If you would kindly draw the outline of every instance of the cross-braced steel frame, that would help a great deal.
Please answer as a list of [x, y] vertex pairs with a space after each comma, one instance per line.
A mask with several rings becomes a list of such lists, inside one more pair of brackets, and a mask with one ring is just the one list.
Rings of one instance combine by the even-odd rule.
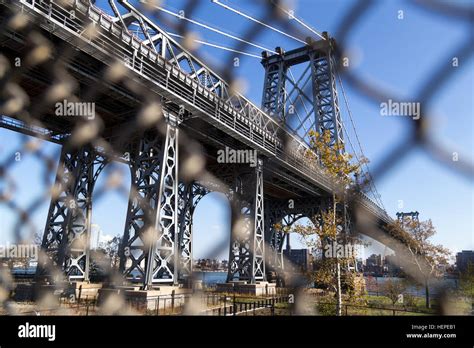
[[193, 227], [193, 214], [198, 203], [206, 194], [211, 191], [195, 182], [187, 183], [181, 182], [179, 185], [179, 204], [178, 208], [179, 212], [179, 248], [178, 252], [179, 258], [179, 269], [178, 274], [179, 280], [185, 280], [192, 275], [193, 257], [192, 249]]
[[149, 132], [144, 135], [135, 150], [134, 158], [131, 162], [132, 178], [132, 187], [130, 195], [126, 225], [120, 252], [120, 269], [126, 278], [133, 281], [142, 283], [145, 289], [156, 283], [178, 283], [178, 203], [179, 199], [178, 186], [178, 138], [179, 132], [176, 118], [169, 114], [164, 140], [155, 132]]
[[242, 174], [237, 177], [236, 190], [231, 202], [234, 206], [232, 219], [233, 223], [230, 243], [229, 258], [229, 265], [227, 281], [233, 281], [235, 280], [253, 282], [266, 280], [265, 266], [264, 216], [263, 168], [263, 161], [259, 159], [256, 167], [252, 171]]
[[79, 149], [73, 149], [63, 148], [55, 182], [52, 192], [52, 198], [49, 209], [41, 247], [48, 257], [40, 259], [37, 271], [39, 277], [45, 276], [50, 277], [53, 273], [53, 266], [63, 270], [66, 276], [72, 280], [89, 280], [89, 252], [91, 227], [92, 197], [93, 188], [98, 176], [106, 164], [106, 160], [95, 152], [92, 146], [86, 146]]

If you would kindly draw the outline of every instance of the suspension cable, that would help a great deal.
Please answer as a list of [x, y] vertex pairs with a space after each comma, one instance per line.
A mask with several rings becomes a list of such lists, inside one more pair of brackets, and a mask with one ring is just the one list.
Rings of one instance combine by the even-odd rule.
[[298, 23], [307, 29], [321, 38], [321, 39], [326, 40], [326, 38], [324, 37], [317, 31], [305, 23], [294, 15], [294, 14], [277, 4], [276, 4], [274, 0], [271, 0], [271, 1], [276, 7], [289, 16], [289, 18], [293, 19]]
[[[211, 47], [220, 49], [237, 53], [255, 58], [261, 59], [261, 55], [254, 54], [247, 52], [236, 50], [231, 48], [216, 44], [206, 41], [198, 39], [193, 39], [193, 43], [194, 42]], [[177, 34], [171, 32], [167, 32], [167, 34], [173, 37], [177, 37], [183, 39], [185, 38], [185, 36]], [[147, 26], [147, 31], [152, 33], [156, 33], [156, 31], [148, 27]], [[136, 23], [132, 23], [130, 24], [135, 26], [140, 27], [140, 25]], [[138, 36], [138, 29], [137, 27], [136, 33]]]
[[[201, 40], [197, 39], [193, 39], [194, 42], [204, 45], [228, 51], [233, 52], [252, 57], [256, 58], [261, 59], [261, 56], [259, 55], [254, 54], [237, 50], [227, 47], [216, 44]], [[185, 36], [169, 32], [167, 32], [170, 36], [177, 37], [183, 39], [185, 38]]]
[[[339, 83], [345, 104], [351, 123], [360, 152], [363, 157], [365, 157], [364, 153], [358, 134], [356, 130], [355, 123], [353, 119], [351, 110], [349, 106], [348, 100], [342, 83], [342, 80], [338, 71], [335, 72], [338, 78]], [[370, 186], [373, 187], [375, 199], [377, 200], [384, 210], [385, 210], [383, 202], [380, 197], [381, 197], [376, 187], [368, 165], [369, 164], [365, 163], [366, 168]], [[349, 136], [343, 124], [344, 131], [345, 130], [351, 144]], [[354, 153], [356, 153], [354, 148], [353, 147]], [[357, 159], [357, 154], [356, 157]]]
[[153, 7], [163, 12], [173, 16], [180, 19], [185, 20], [191, 23], [209, 30], [225, 36], [232, 39], [242, 42], [260, 49], [266, 51], [276, 54], [277, 52], [257, 44], [255, 44], [246, 40], [230, 34], [225, 32], [221, 30], [195, 20], [188, 18], [183, 15], [168, 10], [159, 6], [154, 5]]
[[288, 37], [301, 43], [306, 44], [306, 42], [280, 30], [255, 18], [249, 15], [244, 13], [241, 11], [231, 7], [231, 6], [222, 3], [218, 0], [212, 0], [212, 3], [214, 3], [228, 10], [248, 19], [272, 30]]

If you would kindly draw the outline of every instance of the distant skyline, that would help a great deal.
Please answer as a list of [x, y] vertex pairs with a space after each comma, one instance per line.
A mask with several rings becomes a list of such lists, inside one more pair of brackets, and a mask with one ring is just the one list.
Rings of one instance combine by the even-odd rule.
[[[463, 41], [471, 28], [467, 23], [431, 14], [408, 2], [377, 2], [362, 22], [351, 30], [347, 44], [354, 57], [354, 72], [401, 95], [410, 101], [436, 68], [443, 64], [449, 67], [453, 59], [450, 55]], [[419, 149], [414, 149], [393, 168], [375, 183], [389, 215], [393, 217], [400, 211], [420, 211], [420, 220], [431, 219], [438, 232], [433, 241], [450, 249], [454, 255], [461, 250], [474, 250], [474, 190], [472, 181], [450, 170], [448, 166], [439, 164]], [[469, 60], [460, 62], [455, 74], [448, 80], [429, 107], [431, 134], [438, 144], [472, 163], [474, 159], [474, 81], [474, 63], [472, 55]], [[344, 81], [345, 89], [361, 143], [372, 168], [377, 167], [385, 157], [407, 134], [406, 126], [399, 117], [388, 117], [380, 115], [380, 106], [371, 102]], [[230, 211], [227, 200], [216, 193], [203, 198], [197, 206], [194, 218], [194, 258], [228, 257], [230, 229]], [[51, 186], [55, 175], [44, 175], [44, 167], [37, 158], [22, 152], [22, 158], [6, 172], [16, 184], [14, 196], [15, 203], [26, 210], [38, 197], [45, 196], [43, 203], [34, 213], [32, 220], [38, 231], [43, 230], [49, 204], [45, 181]], [[335, 33], [339, 22], [353, 4], [354, 0], [302, 0], [294, 3], [295, 15], [320, 31], [328, 31], [331, 35]], [[111, 190], [94, 201], [92, 223], [99, 225], [105, 236], [122, 235], [125, 222], [127, 201], [123, 194]], [[207, 1], [203, 1], [192, 18], [203, 20], [230, 33], [238, 35], [245, 32], [250, 22]], [[240, 55], [239, 67], [226, 67], [247, 82], [246, 96], [260, 106], [264, 72], [259, 59]], [[0, 244], [12, 239], [17, 215], [0, 202]], [[281, 46], [287, 50], [298, 47], [299, 43], [279, 34], [265, 30], [253, 40], [258, 43], [270, 47]], [[21, 136], [5, 129], [0, 129], [0, 163], [19, 148]], [[195, 26], [189, 26], [203, 39], [230, 47], [235, 46], [235, 41]], [[198, 51], [204, 58], [217, 65], [227, 57], [227, 52], [207, 46], [201, 46]], [[229, 4], [257, 16], [261, 15], [257, 1], [228, 1]], [[42, 144], [42, 151], [58, 161], [60, 146], [53, 144]], [[164, 1], [163, 6], [171, 10], [185, 9], [185, 1]], [[383, 253], [385, 248], [375, 241], [366, 251], [366, 255]], [[349, 123], [347, 111], [340, 100], [343, 122]], [[106, 175], [100, 175], [95, 192], [105, 184]], [[130, 175], [122, 164], [124, 183], [129, 184]], [[0, 182], [0, 192], [9, 186], [8, 182]], [[404, 20], [397, 19], [399, 10], [404, 10]], [[250, 47], [246, 51], [259, 55], [258, 50]], [[211, 255], [207, 254], [218, 246], [224, 246]], [[293, 238], [291, 245], [298, 246], [297, 238]], [[469, 4], [469, 1], [456, 1], [460, 4]]]

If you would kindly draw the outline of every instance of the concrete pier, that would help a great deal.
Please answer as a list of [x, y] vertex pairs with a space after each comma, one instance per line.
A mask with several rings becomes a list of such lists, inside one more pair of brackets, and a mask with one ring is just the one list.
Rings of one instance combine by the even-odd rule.
[[147, 290], [142, 290], [137, 286], [124, 286], [111, 289], [99, 289], [99, 303], [103, 303], [109, 295], [114, 294], [122, 296], [126, 302], [134, 309], [139, 310], [156, 310], [161, 308], [161, 310], [174, 308], [183, 306], [187, 297], [192, 296], [192, 289], [185, 288], [177, 286], [166, 285]]

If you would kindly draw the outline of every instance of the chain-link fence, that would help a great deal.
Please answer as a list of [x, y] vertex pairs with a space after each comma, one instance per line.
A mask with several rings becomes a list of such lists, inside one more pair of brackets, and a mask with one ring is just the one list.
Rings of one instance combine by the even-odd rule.
[[[195, 111], [182, 109], [168, 94], [175, 93], [185, 101], [187, 91], [158, 92], [151, 79], [165, 79], [148, 62], [135, 60], [137, 48], [133, 49], [135, 42], [151, 41], [157, 30], [149, 31], [153, 23], [164, 23], [182, 38], [182, 45], [200, 61], [189, 21], [171, 21], [152, 5], [161, 5], [153, 2], [137, 3], [136, 8], [147, 13], [150, 22], [124, 18], [105, 13], [86, 0], [74, 1], [23, 0], [19, 1], [0, 1], [2, 51], [0, 61], [2, 127], [21, 133], [19, 147], [8, 154], [3, 154], [0, 169], [1, 186], [0, 199], [3, 208], [16, 217], [13, 233], [15, 244], [36, 242], [43, 245], [39, 263], [55, 282], [51, 282], [52, 291], [32, 290], [38, 308], [49, 308], [57, 302], [57, 294], [64, 294], [65, 275], [63, 265], [78, 262], [77, 270], [68, 274], [71, 280], [80, 279], [85, 268], [91, 268], [83, 245], [90, 242], [84, 231], [90, 231], [90, 208], [93, 190], [94, 204], [113, 190], [129, 203], [127, 223], [141, 233], [142, 246], [129, 243], [133, 250], [141, 250], [142, 255], [131, 259], [138, 270], [145, 261], [147, 248], [156, 247], [157, 229], [143, 230], [143, 226], [151, 226], [163, 193], [142, 188], [148, 185], [158, 185], [164, 164], [153, 166], [153, 157], [166, 150], [172, 163], [172, 151], [178, 151], [180, 166], [170, 164], [165, 169], [178, 174], [169, 178], [184, 183], [171, 199], [179, 210], [186, 205], [186, 190], [193, 190], [193, 183], [200, 183], [201, 197], [209, 191], [221, 191], [232, 199], [239, 191], [223, 172], [227, 171], [208, 157], [196, 134], [204, 130], [192, 121]], [[405, 120], [405, 135], [372, 172], [371, 179], [377, 181], [409, 154], [418, 149], [452, 171], [453, 181], [458, 173], [472, 181], [474, 169], [463, 157], [453, 161], [452, 151], [442, 147], [430, 133], [430, 115], [422, 114], [416, 123]], [[239, 95], [240, 83], [226, 67], [234, 63], [235, 51], [246, 51], [249, 42], [255, 41], [265, 29], [260, 22], [279, 27], [284, 32], [297, 37], [306, 36], [294, 20], [288, 20], [286, 4], [277, 1], [259, 3], [263, 14], [241, 34], [242, 38], [222, 60], [222, 64], [208, 69], [206, 65], [199, 67], [207, 72], [199, 77], [209, 87], [216, 88], [216, 75], [227, 82], [230, 103], [236, 103], [232, 96]], [[357, 1], [340, 22], [334, 36], [337, 41], [336, 61], [343, 80], [365, 98], [377, 105], [390, 99], [396, 102], [404, 99], [356, 75], [343, 65], [348, 34], [364, 21], [369, 20], [374, 1]], [[454, 69], [443, 61], [414, 96], [421, 106], [426, 111], [451, 78], [468, 64], [463, 64]], [[415, 5], [428, 16], [441, 16], [446, 19], [465, 22], [472, 26], [473, 8], [439, 1], [413, 1]], [[42, 177], [41, 194], [36, 197], [19, 197], [21, 183], [12, 174], [19, 162], [18, 155], [40, 164], [41, 171], [29, 174]], [[116, 290], [110, 299], [99, 305], [103, 313], [122, 313], [124, 297], [117, 285], [124, 286], [121, 272], [104, 261], [104, 282]], [[357, 218], [355, 229], [393, 240], [382, 227], [383, 221], [366, 218], [367, 208], [359, 208], [356, 191], [348, 201]], [[18, 293], [20, 288], [8, 268], [4, 268], [1, 277], [2, 290], [0, 298], [7, 314], [22, 312], [11, 297], [11, 293]], [[124, 20], [127, 28], [132, 23], [146, 29], [141, 37], [134, 34], [132, 30], [118, 35], [128, 35], [130, 46], [119, 45], [105, 27]], [[57, 103], [66, 102], [95, 106], [91, 117], [57, 117]], [[473, 51], [472, 31], [457, 49], [447, 55], [467, 62]], [[203, 303], [200, 290], [194, 290], [200, 295], [183, 301], [185, 314], [196, 314], [209, 309]], [[247, 232], [242, 225], [241, 207], [231, 202], [232, 216], [231, 226], [235, 237]], [[33, 216], [52, 199], [48, 215], [51, 220], [44, 231], [34, 221]], [[300, 282], [295, 291], [297, 302], [293, 313], [301, 312], [308, 298], [302, 292], [308, 281]], [[26, 135], [61, 144], [60, 163], [57, 167], [57, 155], [44, 150], [44, 143]], [[66, 249], [62, 244], [67, 242], [62, 229], [53, 224], [59, 221], [70, 226], [69, 238], [81, 237]], [[125, 180], [124, 167], [119, 162], [125, 163], [139, 173], [132, 186]], [[199, 1], [188, 1], [183, 13], [191, 19], [201, 5]], [[191, 75], [199, 75], [199, 71], [180, 71], [169, 69], [168, 73], [184, 81]], [[207, 255], [213, 255], [228, 247], [227, 241], [218, 244]], [[99, 174], [107, 177], [104, 186], [93, 188]], [[180, 235], [180, 256], [186, 259], [184, 236]], [[179, 128], [179, 140], [174, 144], [160, 144], [165, 137], [171, 142]], [[140, 211], [140, 217], [130, 222], [130, 210]], [[150, 73], [137, 76], [136, 64], [142, 64], [142, 71]], [[124, 258], [126, 246], [123, 241], [118, 248], [123, 251], [117, 257]], [[217, 147], [236, 144], [226, 138]], [[166, 57], [166, 40], [161, 41], [162, 54]], [[146, 164], [142, 153], [147, 153], [152, 160]], [[257, 308], [239, 302], [239, 308]], [[412, 276], [422, 284], [421, 277], [414, 272]], [[290, 145], [285, 132], [282, 143]], [[68, 250], [70, 255], [61, 255], [61, 250]], [[176, 63], [181, 57], [168, 57]], [[128, 272], [127, 276], [132, 279], [136, 274]], [[52, 218], [62, 214], [62, 221]], [[191, 198], [193, 209], [198, 202]], [[446, 314], [446, 309], [440, 305], [440, 311]], [[406, 247], [395, 241], [401, 250]], [[192, 85], [196, 91], [203, 86]], [[170, 213], [165, 206], [163, 215]], [[161, 245], [171, 246], [170, 240]], [[59, 260], [50, 257], [59, 254]]]

